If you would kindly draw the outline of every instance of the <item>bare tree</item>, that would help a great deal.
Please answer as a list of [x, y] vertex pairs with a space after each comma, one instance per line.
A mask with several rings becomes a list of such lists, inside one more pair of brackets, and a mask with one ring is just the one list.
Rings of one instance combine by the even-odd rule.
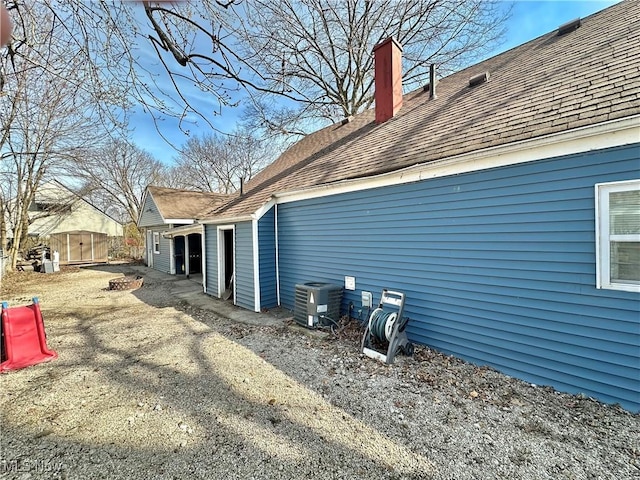
[[[125, 108], [133, 103], [141, 105], [156, 120], [165, 115], [176, 116], [186, 134], [190, 130], [186, 120], [195, 117], [216, 130], [211, 118], [221, 113], [223, 107], [237, 105], [239, 96], [247, 92], [251, 96], [254, 124], [278, 132], [302, 134], [306, 128], [298, 128], [301, 120], [334, 120], [362, 111], [372, 103], [372, 47], [387, 36], [394, 36], [404, 47], [406, 85], [410, 88], [423, 82], [428, 64], [436, 63], [442, 75], [455, 70], [488, 52], [500, 37], [506, 16], [504, 4], [496, 0], [409, 0], [388, 2], [383, 0], [253, 0], [249, 1], [233, 0], [162, 2], [140, 2], [59, 0], [43, 3], [67, 31], [69, 51], [81, 57], [91, 68], [86, 71], [86, 88], [98, 99], [109, 100], [96, 106], [118, 102]], [[193, 86], [213, 100], [204, 111], [186, 91]], [[139, 48], [153, 46], [164, 75], [160, 75], [151, 67], [148, 56]], [[8, 0], [8, 6], [19, 12], [35, 0]], [[110, 110], [101, 116], [113, 122], [126, 122], [126, 118]], [[11, 47], [17, 54], [30, 43], [15, 42]]]
[[[237, 105], [233, 95], [243, 87], [261, 89], [259, 85], [251, 84], [255, 75], [236, 55], [237, 48], [229, 8], [237, 0], [197, 2], [157, 2], [153, 1], [125, 2], [117, 0], [59, 0], [55, 2], [44, 2], [43, 8], [47, 8], [68, 34], [68, 49], [85, 61], [86, 84], [80, 86], [94, 95], [95, 99], [106, 103], [97, 103], [97, 110], [117, 103], [122, 108], [118, 111], [111, 109], [102, 112], [101, 118], [115, 125], [126, 126], [128, 108], [139, 104], [156, 124], [164, 117], [169, 116], [179, 119], [179, 128], [187, 135], [194, 118], [215, 130], [212, 117], [220, 114], [223, 107]], [[32, 9], [33, 0], [8, 0], [8, 8], [13, 17]], [[192, 95], [186, 93], [194, 88], [209, 98], [211, 107], [204, 110], [196, 104]], [[17, 54], [28, 48], [29, 42], [14, 41], [8, 48]], [[155, 58], [150, 58], [150, 52], [155, 52]]]
[[346, 0], [254, 0], [243, 4], [242, 58], [261, 74], [267, 91], [277, 90], [296, 100], [296, 104], [276, 102], [273, 96], [259, 92], [254, 95], [254, 104], [249, 113], [256, 125], [287, 134], [304, 132], [305, 120], [335, 121], [359, 113], [373, 104], [373, 47], [385, 38], [394, 37], [403, 47], [403, 82], [406, 90], [411, 90], [427, 82], [429, 65], [435, 64], [440, 75], [448, 74], [484, 56], [493, 49], [503, 34], [503, 24], [508, 14], [501, 2], [482, 0], [412, 0], [396, 1]]
[[[58, 0], [54, 2], [37, 2], [33, 0], [7, 0], [7, 6], [15, 25], [26, 27], [36, 4], [56, 21], [57, 35], [64, 38], [69, 55], [84, 59], [84, 81], [76, 85], [93, 96], [100, 120], [109, 128], [116, 126], [121, 129], [127, 126], [129, 109], [135, 105], [141, 106], [158, 127], [163, 118], [169, 116], [179, 119], [179, 127], [187, 136], [195, 123], [204, 124], [217, 131], [212, 118], [221, 114], [223, 108], [238, 105], [237, 95], [244, 89], [265, 90], [259, 74], [238, 56], [237, 17], [230, 8], [243, 0], [157, 2], [153, 1], [125, 2], [118, 0]], [[25, 55], [34, 45], [28, 28], [17, 28], [13, 41], [7, 48], [10, 57]], [[41, 65], [50, 75], [58, 75], [57, 70], [43, 61]], [[208, 106], [204, 108], [197, 102], [207, 96]], [[33, 27], [42, 28], [37, 22]]]
[[[215, 111], [202, 112], [191, 105], [191, 100], [184, 92], [186, 83], [192, 86], [194, 82], [186, 72], [168, 70], [168, 75], [158, 75], [155, 63], [174, 65], [173, 57], [157, 46], [161, 42], [154, 34], [154, 28], [145, 14], [145, 9], [154, 10], [157, 2], [125, 2], [117, 0], [59, 0], [55, 2], [32, 0], [6, 0], [7, 9], [15, 27], [11, 42], [0, 52], [1, 56], [11, 60], [26, 58], [48, 78], [59, 77], [66, 82], [74, 82], [76, 87], [92, 98], [95, 118], [108, 130], [120, 130], [117, 136], [127, 127], [128, 113], [133, 105], [141, 105], [154, 122], [165, 116], [173, 116], [182, 120], [190, 113], [194, 113], [207, 123]], [[227, 104], [229, 96], [214, 79], [215, 75], [209, 70], [207, 82], [196, 82], [202, 91], [218, 99], [221, 105]], [[83, 75], [65, 76], [52, 60], [50, 47], [64, 46], [64, 57], [57, 59], [62, 63], [72, 60]], [[154, 62], [147, 54], [148, 46], [155, 46], [159, 52]], [[45, 49], [40, 37], [47, 32], [52, 39]], [[0, 91], [6, 79], [6, 72], [0, 71]], [[169, 25], [164, 19], [158, 19], [163, 26]], [[189, 8], [188, 17], [196, 9]], [[146, 51], [140, 48], [141, 44], [147, 47]], [[219, 77], [227, 77], [223, 71]]]
[[[133, 105], [129, 94], [131, 90], [126, 69], [132, 65], [120, 49], [129, 36], [127, 22], [110, 29], [110, 18], [100, 14], [98, 7], [107, 8], [106, 2], [84, 2], [80, 0], [64, 0], [53, 2], [43, 2], [36, 0], [7, 0], [6, 4], [14, 25], [12, 40], [1, 53], [5, 63], [13, 67], [19, 63], [37, 71], [43, 82], [54, 78], [65, 84], [72, 85], [81, 92], [86, 102], [91, 102], [91, 117], [106, 127], [109, 131], [126, 126], [126, 110]], [[122, 6], [116, 3], [110, 6], [110, 14], [117, 18], [128, 11]], [[0, 87], [8, 71], [0, 72]]]
[[55, 176], [63, 163], [74, 158], [98, 137], [92, 99], [86, 90], [78, 87], [84, 81], [82, 59], [66, 50], [60, 25], [48, 9], [34, 3], [29, 10], [20, 10], [15, 30], [15, 38], [24, 39], [29, 38], [28, 48], [22, 48], [20, 55], [10, 47], [0, 59], [0, 77], [2, 81], [2, 94], [0, 98], [0, 117], [2, 124], [2, 134], [0, 138], [0, 164], [2, 205], [9, 220], [13, 238], [9, 251], [11, 267], [15, 267], [19, 249], [27, 236], [29, 223], [29, 208], [34, 201], [37, 189], [46, 178]]
[[[254, 125], [276, 132], [302, 134], [307, 130], [304, 121], [329, 121], [367, 109], [372, 103], [372, 48], [378, 41], [393, 35], [404, 47], [406, 84], [409, 88], [422, 82], [429, 63], [437, 64], [441, 74], [457, 68], [484, 54], [502, 34], [501, 26], [505, 16], [496, 0], [409, 0], [391, 3], [380, 0], [275, 0], [188, 2], [137, 2], [66, 0], [39, 2], [35, 0], [7, 0], [7, 5], [16, 26], [12, 42], [1, 52], [0, 79], [3, 132], [0, 138], [2, 173], [11, 176], [11, 182], [3, 183], [3, 208], [10, 204], [22, 237], [26, 231], [24, 210], [44, 176], [52, 174], [55, 166], [86, 151], [91, 132], [99, 127], [119, 138], [126, 126], [128, 106], [140, 103], [147, 111], [186, 119], [194, 114], [214, 128], [210, 118], [225, 106], [234, 105], [235, 94], [244, 89], [252, 98]], [[243, 163], [221, 147], [225, 140], [215, 140], [223, 160], [211, 182], [200, 165], [212, 152], [197, 152], [204, 137], [185, 147], [175, 178], [184, 183], [201, 178], [200, 189], [230, 191], [236, 188], [238, 179], [250, 176], [258, 162], [245, 158]], [[186, 85], [195, 86], [218, 102], [207, 111], [200, 110], [185, 93]], [[165, 76], [152, 72], [139, 49], [140, 45], [154, 46], [157, 60], [165, 71]], [[5, 201], [16, 194], [23, 204]], [[127, 204], [124, 209], [132, 216], [135, 209]], [[190, 167], [185, 164], [189, 157], [195, 162]], [[47, 121], [43, 112], [54, 112]], [[73, 137], [80, 129], [83, 135]]]
[[[255, 125], [277, 132], [300, 134], [305, 132], [305, 120], [333, 121], [358, 113], [371, 106], [373, 100], [372, 47], [391, 35], [403, 45], [405, 86], [409, 90], [426, 81], [429, 64], [436, 64], [442, 76], [467, 65], [490, 52], [502, 36], [508, 9], [499, 0], [408, 0], [400, 1], [368, 0], [222, 0], [203, 2], [122, 2], [61, 0], [55, 4], [58, 17], [70, 31], [78, 33], [75, 46], [86, 59], [101, 67], [93, 73], [93, 84], [107, 83], [112, 89], [127, 92], [126, 98], [162, 115], [174, 115], [182, 121], [194, 114], [215, 130], [211, 117], [220, 114], [223, 107], [237, 105], [239, 94], [248, 93], [252, 99], [250, 112]], [[140, 58], [139, 48], [150, 43], [165, 74], [155, 75]], [[212, 107], [203, 112], [186, 92], [187, 85], [196, 87], [214, 101]], [[189, 125], [181, 124], [186, 133]]]
[[109, 139], [97, 148], [93, 148], [69, 164], [67, 174], [81, 184], [82, 195], [111, 216], [125, 223], [130, 222], [136, 223], [140, 211], [143, 193], [147, 185], [151, 184], [158, 185], [166, 185], [167, 167], [147, 152], [123, 139]]
[[414, 88], [427, 80], [429, 64], [436, 64], [441, 76], [450, 73], [484, 56], [494, 48], [504, 33], [503, 25], [509, 13], [504, 3], [497, 0], [407, 0], [401, 1], [369, 0], [253, 0], [245, 2], [230, 0], [198, 3], [196, 9], [190, 1], [173, 4], [145, 2], [145, 11], [154, 33], [150, 38], [185, 108], [185, 115], [194, 107], [181, 95], [179, 80], [187, 78], [204, 91], [215, 95], [221, 105], [233, 105], [231, 93], [243, 88], [251, 99], [246, 113], [251, 126], [289, 135], [301, 135], [307, 131], [310, 123], [333, 121], [358, 113], [370, 107], [373, 101], [373, 46], [393, 35], [404, 47], [404, 79], [407, 90]]
[[246, 181], [265, 165], [270, 156], [265, 144], [246, 132], [238, 131], [231, 135], [225, 135], [213, 134], [190, 138], [180, 152], [176, 162], [172, 175], [176, 181], [178, 187], [210, 192], [229, 193], [236, 191], [242, 181]]
[[[11, 256], [14, 267], [20, 246], [28, 232], [30, 207], [41, 183], [59, 172], [70, 172], [69, 165], [73, 165], [73, 174], [84, 181], [84, 190], [91, 200], [98, 201], [113, 215], [136, 220], [143, 188], [149, 183], [165, 183], [157, 179], [164, 169], [162, 165], [128, 143], [116, 141], [104, 145], [98, 156], [92, 147], [100, 143], [96, 137], [126, 138], [122, 133], [127, 123], [126, 109], [134, 103], [140, 103], [148, 110], [181, 117], [191, 108], [186, 97], [173, 95], [160, 87], [161, 83], [172, 85], [179, 93], [189, 75], [169, 71], [169, 82], [158, 80], [158, 76], [146, 69], [135, 41], [143, 40], [157, 46], [163, 41], [153, 36], [154, 27], [144, 21], [144, 11], [153, 12], [155, 7], [150, 4], [119, 2], [72, 0], [41, 2], [34, 0], [8, 0], [7, 5], [15, 27], [11, 43], [0, 51], [0, 121], [2, 125], [0, 140], [0, 191], [0, 208], [3, 212], [0, 223], [0, 245], [7, 246], [7, 228], [12, 228]], [[221, 85], [214, 82], [214, 78], [226, 78], [231, 75], [222, 71], [217, 77], [209, 69], [206, 82], [201, 83], [203, 91], [216, 94], [222, 104], [225, 100]], [[158, 57], [162, 63], [166, 58], [159, 47]], [[168, 26], [167, 20], [159, 20], [164, 27]]]

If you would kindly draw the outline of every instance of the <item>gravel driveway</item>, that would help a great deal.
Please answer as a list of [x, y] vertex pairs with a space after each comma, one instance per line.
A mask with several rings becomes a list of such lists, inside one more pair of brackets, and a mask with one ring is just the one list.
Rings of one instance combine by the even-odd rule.
[[[634, 479], [640, 478], [639, 415], [580, 396], [563, 395], [547, 387], [534, 386], [419, 346], [414, 358], [399, 357], [390, 367], [360, 356], [358, 325], [348, 325], [339, 337], [310, 335], [284, 320], [271, 320], [268, 326], [242, 324], [175, 298], [176, 278], [127, 265], [69, 269], [55, 274], [17, 273], [6, 276], [1, 297], [13, 306], [28, 304], [32, 296], [39, 296], [50, 346], [60, 354], [55, 361], [0, 375], [1, 445], [0, 478], [137, 479], [201, 478], [206, 479]], [[145, 285], [136, 291], [108, 291], [108, 279], [144, 270]]]

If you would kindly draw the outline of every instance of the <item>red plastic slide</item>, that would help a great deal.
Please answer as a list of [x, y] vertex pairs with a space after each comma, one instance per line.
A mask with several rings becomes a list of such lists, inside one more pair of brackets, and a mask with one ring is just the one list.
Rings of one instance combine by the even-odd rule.
[[0, 372], [15, 370], [57, 358], [57, 353], [47, 348], [43, 319], [40, 309], [38, 299], [34, 296], [32, 305], [9, 308], [6, 302], [2, 303], [1, 317], [2, 335], [2, 363], [0, 363]]

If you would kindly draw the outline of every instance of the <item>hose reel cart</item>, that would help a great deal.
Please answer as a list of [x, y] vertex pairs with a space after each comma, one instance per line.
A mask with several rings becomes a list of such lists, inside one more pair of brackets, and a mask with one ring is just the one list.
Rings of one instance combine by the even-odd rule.
[[[387, 364], [391, 364], [397, 354], [401, 352], [409, 356], [413, 355], [414, 347], [407, 337], [405, 329], [409, 319], [403, 316], [405, 293], [383, 289], [378, 307], [372, 311], [362, 339], [361, 350], [367, 356], [381, 361]], [[386, 352], [382, 352], [376, 349], [375, 345], [383, 346], [387, 345]]]

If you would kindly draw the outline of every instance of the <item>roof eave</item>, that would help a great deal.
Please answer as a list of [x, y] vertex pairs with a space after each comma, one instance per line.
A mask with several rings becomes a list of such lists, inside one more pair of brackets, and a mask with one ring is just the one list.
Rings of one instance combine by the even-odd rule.
[[196, 222], [197, 221], [192, 218], [166, 218], [168, 219], [164, 219], [164, 223], [171, 224], [179, 223], [188, 224], [192, 224]]
[[163, 237], [168, 238], [172, 238], [176, 236], [188, 235], [194, 233], [202, 233], [203, 225], [199, 223], [195, 223], [195, 224], [183, 226], [172, 228], [168, 230], [162, 232]]
[[246, 214], [244, 215], [224, 217], [218, 217], [207, 219], [202, 219], [199, 221], [203, 224], [225, 224], [242, 222], [247, 221], [251, 221], [257, 218], [255, 214]]
[[638, 143], [640, 136], [640, 115], [633, 115], [624, 118], [603, 122], [574, 129], [491, 147], [453, 156], [416, 163], [411, 166], [380, 174], [343, 180], [305, 188], [274, 193], [272, 197], [276, 204], [361, 190], [377, 187], [419, 181], [437, 177], [521, 163], [559, 156], [586, 152], [594, 150]]

